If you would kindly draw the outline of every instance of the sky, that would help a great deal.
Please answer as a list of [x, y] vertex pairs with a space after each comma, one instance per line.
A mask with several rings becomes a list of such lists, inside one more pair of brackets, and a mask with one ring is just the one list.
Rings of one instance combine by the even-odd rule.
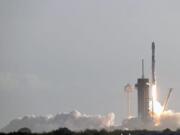
[[[116, 116], [116, 123], [119, 124], [123, 119], [127, 117], [126, 96], [124, 92], [124, 86], [128, 83], [135, 85], [137, 77], [141, 77], [141, 59], [144, 58], [145, 62], [145, 76], [151, 78], [151, 42], [155, 40], [156, 46], [156, 75], [158, 86], [159, 98], [162, 103], [170, 87], [175, 88], [169, 100], [169, 108], [175, 111], [180, 111], [179, 102], [180, 88], [179, 77], [180, 67], [180, 37], [180, 15], [179, 0], [116, 0], [55, 0], [31, 0], [27, 1], [21, 0], [12, 0], [14, 1], [1, 0], [0, 3], [0, 127], [4, 126], [11, 120], [17, 117], [29, 114], [43, 115], [50, 114], [55, 114], [59, 112], [69, 112], [73, 110], [77, 110], [83, 113], [92, 114], [106, 114], [110, 112], [114, 112]], [[132, 105], [133, 115], [137, 116], [136, 89], [132, 94]]]

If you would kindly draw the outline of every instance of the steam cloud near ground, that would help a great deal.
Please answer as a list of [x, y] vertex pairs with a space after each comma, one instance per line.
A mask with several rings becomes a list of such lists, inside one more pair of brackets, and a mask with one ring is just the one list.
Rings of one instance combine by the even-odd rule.
[[65, 127], [71, 129], [69, 130], [78, 131], [88, 129], [98, 129], [96, 130], [105, 129], [128, 129], [128, 128], [132, 130], [135, 129], [141, 129], [158, 130], [162, 130], [168, 128], [172, 130], [176, 130], [176, 129], [180, 128], [180, 113], [175, 113], [171, 111], [166, 111], [161, 114], [160, 121], [160, 125], [156, 126], [155, 127], [154, 123], [149, 123], [149, 125], [145, 125], [137, 118], [133, 118], [124, 120], [122, 124], [123, 125], [118, 126], [116, 125], [115, 127], [115, 115], [114, 113], [110, 113], [104, 116], [98, 115], [91, 115], [83, 114], [78, 111], [71, 111], [73, 112], [66, 113], [62, 113], [52, 116], [54, 115], [46, 116], [26, 116], [12, 120], [9, 124], [2, 129], [1, 128], [1, 132], [6, 132], [6, 133], [10, 132], [17, 131], [21, 128], [25, 127], [29, 128], [32, 132], [46, 132], [54, 130]]
[[164, 112], [159, 116], [154, 119], [158, 119], [159, 123], [159, 125], [156, 125], [156, 122], [150, 121], [152, 122], [150, 122], [146, 125], [137, 118], [125, 119], [122, 124], [122, 128], [127, 128], [132, 130], [136, 129], [140, 129], [157, 130], [163, 130], [167, 128], [172, 129], [170, 130], [175, 130], [180, 129], [180, 113], [178, 112], [174, 112], [170, 110]]
[[160, 119], [160, 123], [159, 128], [161, 129], [168, 128], [172, 130], [176, 130], [176, 129], [180, 128], [180, 113], [178, 112], [174, 112], [170, 110], [168, 111], [166, 111], [161, 114]]
[[3, 132], [8, 132], [17, 131], [21, 128], [25, 127], [29, 128], [32, 132], [46, 132], [51, 131], [57, 129], [61, 127], [65, 127], [75, 131], [83, 130], [88, 129], [96, 129], [98, 130], [104, 128], [106, 129], [114, 125], [114, 120], [115, 116], [114, 113], [110, 113], [105, 116], [97, 115], [91, 115], [83, 114], [77, 111], [73, 111], [69, 113], [62, 113], [52, 116], [54, 115], [48, 116], [27, 116], [20, 118], [15, 119], [11, 121], [8, 125], [1, 130]]

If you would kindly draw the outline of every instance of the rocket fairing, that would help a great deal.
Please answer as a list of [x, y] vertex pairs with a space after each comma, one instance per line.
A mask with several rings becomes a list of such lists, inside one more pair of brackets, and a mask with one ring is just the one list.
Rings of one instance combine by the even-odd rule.
[[154, 86], [156, 82], [155, 77], [155, 44], [156, 43], [152, 42], [152, 83]]

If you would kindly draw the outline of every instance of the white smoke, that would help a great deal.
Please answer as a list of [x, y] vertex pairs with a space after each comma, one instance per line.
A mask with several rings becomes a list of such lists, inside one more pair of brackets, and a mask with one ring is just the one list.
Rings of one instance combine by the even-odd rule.
[[180, 113], [178, 112], [174, 112], [170, 110], [164, 112], [159, 116], [158, 120], [159, 122], [157, 126], [156, 123], [153, 119], [149, 121], [150, 122], [146, 124], [141, 121], [141, 120], [137, 118], [125, 119], [122, 124], [121, 128], [124, 129], [128, 129], [132, 130], [139, 129], [156, 130], [163, 130], [168, 128], [175, 131], [176, 130], [180, 128]]
[[19, 130], [19, 129], [24, 127], [28, 128], [33, 132], [46, 132], [51, 131], [56, 129], [65, 127], [71, 130], [76, 131], [88, 129], [96, 129], [98, 130], [104, 128], [106, 129], [109, 128], [114, 125], [114, 120], [115, 116], [114, 113], [110, 113], [107, 115], [106, 116], [96, 115], [95, 116], [91, 115], [83, 114], [77, 111], [73, 111], [69, 113], [61, 113], [54, 116], [53, 115], [49, 116], [27, 116], [15, 119], [10, 122], [7, 126], [2, 129], [1, 128], [1, 132], [11, 132]]
[[137, 118], [132, 118], [124, 120], [121, 126], [115, 126], [114, 119], [115, 121], [115, 115], [114, 113], [110, 113], [104, 116], [98, 115], [91, 115], [83, 114], [77, 111], [73, 111], [68, 113], [62, 113], [52, 116], [54, 115], [44, 116], [36, 116], [34, 115], [21, 117], [16, 119], [12, 120], [8, 125], [1, 129], [1, 132], [9, 133], [10, 132], [17, 131], [20, 129], [25, 127], [30, 129], [33, 132], [46, 132], [66, 127], [67, 128], [74, 131], [77, 131], [89, 129], [98, 129], [96, 130], [105, 129], [127, 129], [134, 130], [138, 129], [159, 130], [163, 130], [167, 128], [171, 129], [172, 130], [177, 130], [180, 126], [180, 113], [176, 113], [169, 110], [170, 111], [167, 111], [163, 112], [159, 118], [160, 123], [157, 127], [153, 121], [151, 121], [146, 125], [140, 120]]
[[159, 129], [163, 129], [168, 128], [172, 130], [178, 130], [176, 129], [180, 128], [180, 113], [178, 112], [174, 112], [170, 110], [168, 111], [166, 111], [161, 114], [160, 118], [160, 122]]

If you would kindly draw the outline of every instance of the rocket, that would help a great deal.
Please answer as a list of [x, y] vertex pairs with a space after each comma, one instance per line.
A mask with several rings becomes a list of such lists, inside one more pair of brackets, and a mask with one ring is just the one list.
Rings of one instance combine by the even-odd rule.
[[155, 77], [155, 44], [156, 43], [152, 42], [152, 85], [155, 85], [156, 82]]

